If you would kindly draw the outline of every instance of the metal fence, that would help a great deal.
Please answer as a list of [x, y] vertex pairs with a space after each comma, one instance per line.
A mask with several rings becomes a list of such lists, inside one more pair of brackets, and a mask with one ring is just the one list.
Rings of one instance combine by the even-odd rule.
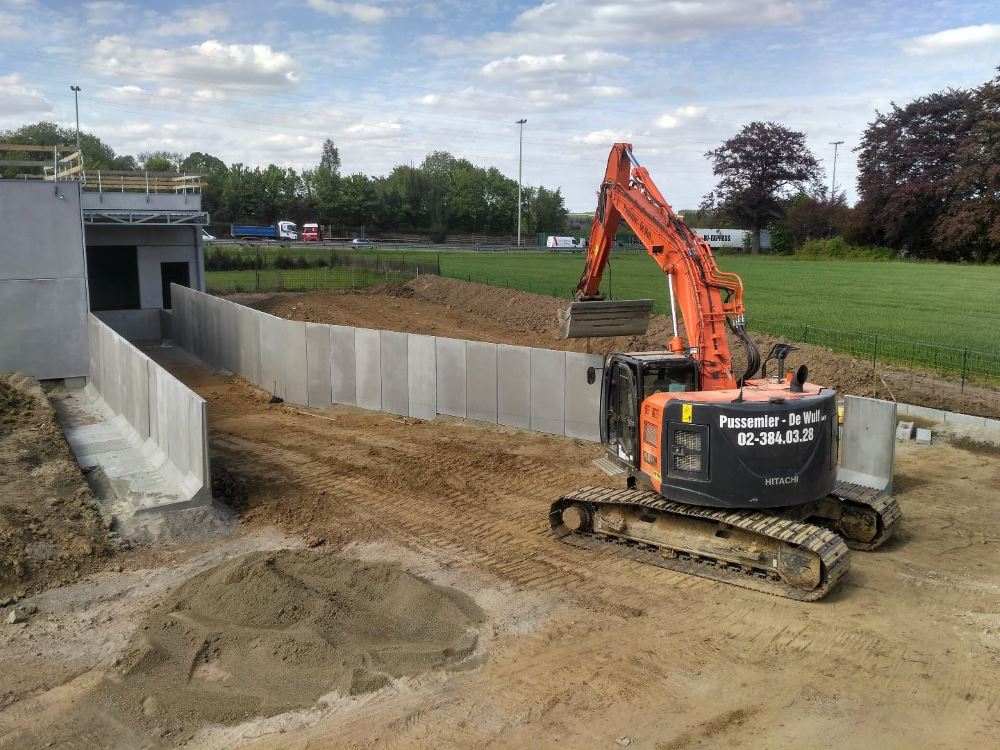
[[206, 272], [206, 286], [209, 293], [328, 290], [337, 291], [359, 290], [386, 283], [404, 283], [422, 274], [438, 274], [440, 270], [437, 255], [429, 254], [425, 262], [411, 262], [393, 258], [332, 253], [324, 261], [328, 265], [321, 267], [291, 268], [255, 268], [239, 270], [219, 270]]
[[873, 332], [842, 331], [805, 324], [760, 319], [747, 315], [749, 329], [758, 332], [851, 354], [871, 361], [873, 370], [881, 363], [899, 365], [960, 379], [963, 389], [966, 382], [982, 382], [994, 384], [1000, 381], [1000, 354], [979, 351], [969, 348], [953, 347], [892, 337]]

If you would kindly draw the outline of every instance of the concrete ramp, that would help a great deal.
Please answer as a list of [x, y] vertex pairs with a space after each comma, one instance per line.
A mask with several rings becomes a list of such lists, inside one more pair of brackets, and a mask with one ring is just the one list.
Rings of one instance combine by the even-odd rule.
[[847, 395], [844, 399], [844, 422], [841, 440], [841, 459], [837, 480], [848, 482], [886, 492], [892, 492], [896, 427], [896, 402]]

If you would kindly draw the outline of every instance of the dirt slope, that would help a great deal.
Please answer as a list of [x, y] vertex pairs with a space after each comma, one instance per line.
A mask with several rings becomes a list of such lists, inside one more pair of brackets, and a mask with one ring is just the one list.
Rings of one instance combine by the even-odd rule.
[[95, 501], [55, 419], [54, 412], [45, 394], [33, 378], [21, 374], [0, 375], [0, 605], [48, 586], [75, 580], [83, 572], [94, 568], [107, 551], [105, 526], [98, 512]]
[[[422, 276], [405, 285], [383, 287], [367, 293], [347, 294], [325, 292], [234, 295], [228, 298], [289, 319], [386, 329], [519, 345], [599, 353], [663, 349], [673, 332], [667, 316], [654, 316], [647, 334], [640, 337], [561, 340], [557, 334], [556, 311], [566, 306], [566, 300], [502, 288], [434, 276]], [[873, 372], [871, 362], [809, 345], [803, 345], [786, 363], [790, 366], [808, 363], [812, 381], [831, 386], [844, 393], [885, 398], [954, 411], [1000, 418], [1000, 391], [968, 385], [962, 391], [960, 384], [927, 374], [879, 365], [878, 373]], [[755, 333], [752, 338], [765, 356], [776, 339]], [[740, 350], [734, 343], [732, 347], [739, 361]]]

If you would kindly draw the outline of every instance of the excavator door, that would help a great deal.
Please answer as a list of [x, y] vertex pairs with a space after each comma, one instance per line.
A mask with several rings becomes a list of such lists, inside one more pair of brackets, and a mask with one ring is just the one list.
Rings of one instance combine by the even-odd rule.
[[634, 467], [638, 467], [637, 455], [638, 433], [638, 410], [639, 404], [636, 373], [630, 364], [615, 360], [609, 374], [608, 388], [606, 392], [608, 421], [607, 426], [607, 440], [608, 452], [620, 461]]

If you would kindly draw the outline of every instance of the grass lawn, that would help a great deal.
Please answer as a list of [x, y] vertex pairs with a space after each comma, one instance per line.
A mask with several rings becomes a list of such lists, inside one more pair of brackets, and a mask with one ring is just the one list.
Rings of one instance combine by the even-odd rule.
[[[720, 267], [743, 276], [749, 323], [753, 329], [863, 354], [871, 350], [873, 335], [879, 336], [879, 353], [921, 361], [940, 356], [890, 339], [927, 343], [961, 350], [965, 348], [1000, 354], [1000, 267], [920, 263], [845, 261], [812, 261], [775, 257], [718, 256]], [[577, 253], [412, 252], [364, 250], [359, 255], [403, 258], [414, 263], [440, 258], [442, 275], [547, 294], [569, 297], [583, 270], [584, 257]], [[616, 298], [653, 297], [658, 312], [667, 312], [668, 298], [665, 278], [646, 254], [622, 254], [613, 257], [610, 274], [612, 295]], [[350, 287], [349, 277], [339, 276], [339, 283], [330, 283], [335, 269], [283, 271], [286, 288]], [[253, 288], [254, 271], [209, 272], [208, 279], [210, 289]], [[296, 248], [286, 251], [294, 257], [324, 255], [328, 250]], [[824, 333], [814, 329], [869, 334], [863, 337]], [[353, 285], [365, 286], [378, 280], [358, 275]], [[604, 276], [604, 292], [608, 290], [608, 273]]]

